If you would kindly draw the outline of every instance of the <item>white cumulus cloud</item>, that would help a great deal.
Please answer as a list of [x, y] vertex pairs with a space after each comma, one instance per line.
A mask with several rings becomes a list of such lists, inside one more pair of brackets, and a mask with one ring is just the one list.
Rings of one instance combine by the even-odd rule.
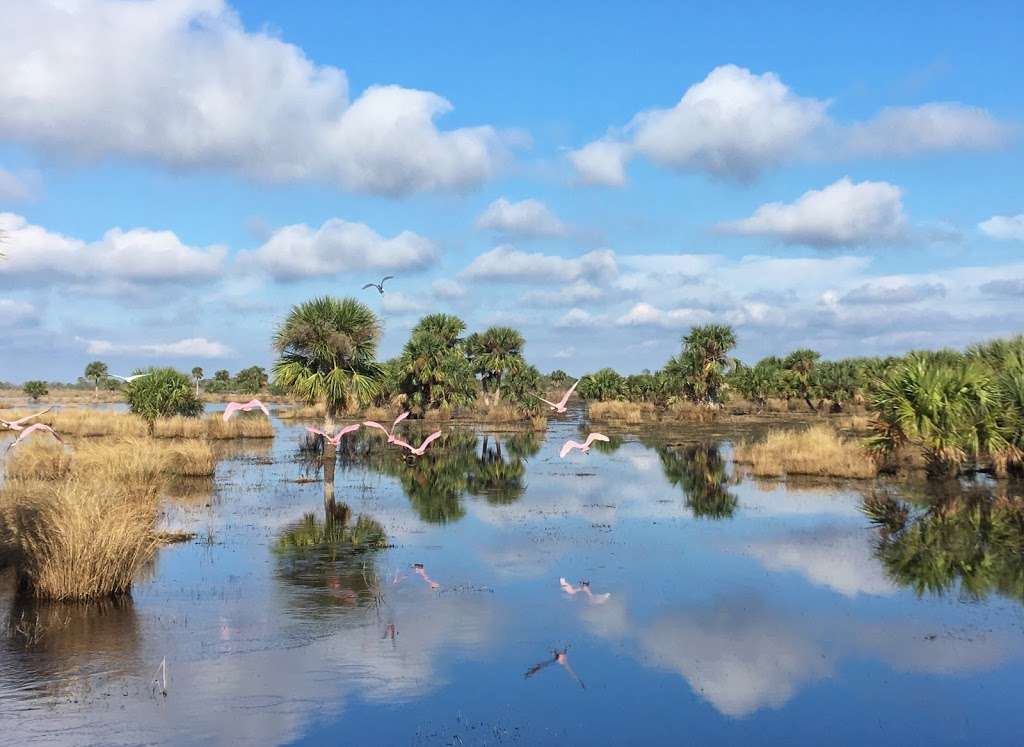
[[484, 230], [491, 230], [510, 237], [541, 238], [561, 237], [568, 234], [568, 227], [542, 202], [533, 198], [515, 202], [511, 202], [502, 196], [491, 203], [477, 220], [477, 227]]
[[572, 308], [555, 322], [555, 326], [561, 328], [575, 328], [592, 327], [602, 323], [603, 319], [580, 308]]
[[461, 190], [480, 183], [497, 171], [511, 138], [488, 126], [439, 130], [434, 120], [452, 109], [450, 102], [435, 93], [396, 86], [371, 86], [352, 100], [345, 71], [312, 62], [300, 48], [263, 32], [248, 32], [225, 0], [176, 0], [172, 2], [125, 2], [121, 0], [46, 1], [5, 4], [4, 76], [0, 76], [0, 136], [84, 160], [114, 155], [160, 162], [174, 167], [223, 168], [263, 182], [320, 182], [353, 190], [394, 195], [423, 190]]
[[886, 182], [852, 182], [847, 176], [820, 190], [809, 190], [793, 203], [772, 202], [761, 206], [748, 218], [722, 224], [718, 227], [723, 232], [776, 238], [786, 244], [808, 245], [821, 248], [878, 244], [902, 241], [907, 235], [907, 222], [903, 210], [902, 189]]
[[526, 305], [542, 307], [570, 305], [586, 301], [596, 301], [602, 299], [605, 294], [602, 289], [585, 280], [578, 280], [555, 290], [535, 290], [524, 294], [520, 302]]
[[665, 310], [645, 302], [641, 302], [634, 305], [623, 315], [617, 319], [616, 323], [625, 326], [652, 326], [670, 329], [681, 328], [712, 321], [714, 316], [709, 310], [697, 308], [678, 308]]
[[448, 300], [453, 300], [463, 298], [466, 294], [466, 288], [460, 282], [450, 279], [438, 279], [433, 282], [431, 287], [434, 296], [439, 299]]
[[4, 251], [6, 258], [0, 265], [0, 283], [9, 278], [24, 282], [35, 280], [51, 283], [57, 280], [111, 280], [141, 283], [190, 282], [214, 279], [222, 274], [226, 252], [225, 247], [215, 246], [199, 248], [186, 245], [171, 231], [156, 231], [145, 228], [126, 230], [111, 228], [97, 241], [91, 242], [57, 233], [29, 223], [24, 217], [11, 213], [0, 213], [0, 230], [4, 235]]
[[242, 255], [243, 262], [251, 255], [258, 266], [279, 280], [290, 281], [306, 278], [330, 276], [359, 270], [400, 271], [412, 271], [425, 268], [434, 263], [438, 256], [437, 248], [433, 242], [411, 231], [404, 231], [391, 238], [385, 238], [365, 224], [334, 218], [326, 221], [318, 228], [314, 229], [304, 224], [295, 224], [278, 229], [264, 244], [253, 252]]
[[953, 103], [931, 103], [916, 107], [888, 107], [869, 121], [852, 125], [846, 134], [846, 148], [853, 155], [884, 156], [908, 156], [923, 152], [955, 150], [986, 150], [1000, 147], [1009, 141], [1013, 133], [1013, 128], [997, 120], [985, 109]]
[[0, 298], [0, 327], [13, 327], [28, 321], [34, 320], [37, 316], [37, 312], [34, 306], [31, 304], [10, 299]]
[[469, 279], [480, 280], [521, 282], [526, 281], [556, 283], [578, 280], [582, 278], [595, 279], [614, 277], [618, 271], [615, 255], [611, 250], [595, 250], [575, 258], [524, 252], [508, 245], [502, 245], [476, 257], [464, 271], [463, 276]]
[[168, 343], [117, 343], [105, 340], [75, 338], [79, 342], [85, 344], [86, 352], [91, 355], [107, 355], [111, 354], [138, 355], [149, 357], [174, 357], [219, 358], [230, 356], [233, 352], [229, 347], [219, 342], [201, 338], [190, 338]]
[[1013, 216], [994, 216], [980, 223], [978, 227], [984, 234], [992, 238], [1002, 240], [1024, 241], [1024, 213]]

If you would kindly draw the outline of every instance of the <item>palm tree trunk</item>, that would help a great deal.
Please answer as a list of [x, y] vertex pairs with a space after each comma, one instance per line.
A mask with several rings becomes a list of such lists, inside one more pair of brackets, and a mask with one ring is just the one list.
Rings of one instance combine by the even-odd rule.
[[[324, 495], [324, 503], [326, 515], [330, 515], [335, 506], [335, 481], [336, 459], [336, 447], [324, 438], [322, 456]], [[324, 432], [333, 434], [335, 427], [335, 413], [329, 406], [324, 421]]]

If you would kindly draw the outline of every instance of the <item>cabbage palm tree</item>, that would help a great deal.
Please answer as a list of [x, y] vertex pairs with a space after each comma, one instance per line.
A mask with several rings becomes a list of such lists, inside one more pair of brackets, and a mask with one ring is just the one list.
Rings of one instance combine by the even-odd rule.
[[783, 360], [783, 366], [793, 373], [798, 393], [812, 411], [817, 410], [811, 400], [812, 377], [816, 363], [821, 356], [818, 352], [808, 349], [801, 349], [792, 352]]
[[470, 336], [467, 340], [466, 345], [474, 370], [481, 375], [484, 392], [490, 391], [493, 395], [488, 402], [489, 406], [501, 402], [504, 378], [510, 371], [524, 365], [523, 352], [525, 341], [522, 335], [516, 330], [508, 327], [494, 326], [482, 332]]
[[665, 367], [665, 373], [678, 380], [686, 395], [698, 403], [713, 406], [719, 404], [727, 370], [734, 363], [728, 353], [736, 346], [735, 333], [729, 325], [708, 324], [691, 327], [690, 333], [682, 338], [683, 349], [680, 355], [670, 360]]
[[400, 389], [408, 396], [411, 403], [418, 406], [423, 413], [432, 407], [453, 407], [466, 405], [474, 400], [476, 393], [474, 374], [465, 352], [463, 343], [460, 337], [465, 328], [464, 322], [456, 316], [444, 314], [433, 314], [423, 318], [414, 328], [397, 363], [397, 372]]
[[[279, 357], [273, 368], [274, 382], [309, 405], [323, 404], [325, 408], [324, 431], [333, 432], [338, 415], [348, 408], [369, 402], [377, 390], [381, 370], [375, 359], [381, 329], [379, 321], [371, 309], [355, 299], [322, 296], [293, 307], [274, 335], [273, 346]], [[324, 443], [324, 502], [333, 502], [336, 447]]]
[[95, 361], [90, 363], [86, 366], [84, 374], [85, 378], [93, 381], [95, 386], [94, 398], [98, 398], [98, 391], [100, 382], [108, 377], [109, 371], [107, 364], [100, 361]]
[[202, 367], [195, 366], [191, 371], [191, 375], [195, 382], [195, 388], [196, 396], [199, 397], [199, 386], [202, 379], [204, 375], [204, 371]]

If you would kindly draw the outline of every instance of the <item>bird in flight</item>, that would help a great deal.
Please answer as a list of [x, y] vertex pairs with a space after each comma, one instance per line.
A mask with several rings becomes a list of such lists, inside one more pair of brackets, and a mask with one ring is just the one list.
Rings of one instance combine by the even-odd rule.
[[547, 400], [541, 397], [537, 396], [538, 399], [550, 406], [551, 410], [562, 415], [567, 411], [566, 404], [579, 382], [578, 379], [565, 393], [560, 401], [556, 403]]
[[588, 597], [588, 601], [595, 604], [602, 604], [608, 601], [611, 595], [610, 593], [594, 594], [591, 590], [589, 581], [580, 581], [578, 586], [574, 586], [563, 577], [558, 580], [563, 591], [572, 596], [578, 593], [583, 593]]
[[376, 288], [378, 290], [379, 294], [383, 295], [384, 291], [384, 284], [386, 280], [393, 279], [394, 276], [386, 276], [381, 279], [379, 283], [369, 283], [363, 286], [362, 289]]
[[551, 665], [557, 663], [579, 684], [582, 689], [586, 689], [584, 683], [576, 674], [569, 663], [567, 655], [567, 649], [553, 651], [552, 657], [541, 662], [529, 668], [523, 677], [528, 678], [536, 674]]
[[37, 423], [23, 429], [15, 440], [7, 448], [8, 451], [21, 442], [33, 433], [38, 431], [50, 433], [57, 441], [63, 444], [63, 439], [49, 426], [41, 423]]
[[600, 441], [607, 442], [611, 440], [608, 437], [602, 434], [594, 432], [590, 434], [584, 443], [580, 443], [573, 440], [568, 440], [562, 447], [560, 451], [560, 457], [563, 458], [573, 449], [579, 449], [585, 454], [589, 452], [591, 445], [594, 441]]
[[422, 456], [429, 445], [441, 435], [442, 431], [438, 430], [425, 438], [419, 447], [414, 448], [409, 444], [399, 439], [395, 438], [394, 443], [409, 450], [410, 454], [414, 456]]
[[341, 428], [333, 437], [320, 429], [308, 427], [306, 429], [308, 432], [320, 435], [328, 442], [335, 446], [339, 445], [342, 438], [346, 435], [359, 429], [361, 427], [358, 423]]
[[110, 374], [110, 378], [118, 379], [126, 383], [130, 383], [136, 380], [151, 375], [148, 373], [143, 373], [141, 374], [136, 374], [128, 376], [127, 377], [114, 374]]
[[431, 589], [436, 589], [440, 588], [440, 584], [433, 580], [428, 576], [422, 563], [414, 563], [412, 567], [415, 573], [421, 577], [428, 584]]
[[25, 423], [30, 420], [40, 416], [50, 411], [53, 407], [49, 407], [44, 410], [34, 414], [25, 416], [12, 421], [8, 421], [0, 418], [0, 428], [7, 430], [21, 431], [25, 429]]
[[376, 421], [365, 421], [363, 425], [381, 430], [387, 437], [389, 444], [394, 443], [398, 440], [394, 434], [396, 426], [410, 415], [410, 411], [405, 411], [397, 416], [393, 422], [390, 430]]
[[236, 412], [241, 411], [247, 412], [255, 409], [259, 409], [270, 419], [270, 412], [266, 406], [258, 399], [253, 399], [246, 403], [229, 402], [226, 406], [224, 411], [223, 418], [224, 422], [228, 421]]

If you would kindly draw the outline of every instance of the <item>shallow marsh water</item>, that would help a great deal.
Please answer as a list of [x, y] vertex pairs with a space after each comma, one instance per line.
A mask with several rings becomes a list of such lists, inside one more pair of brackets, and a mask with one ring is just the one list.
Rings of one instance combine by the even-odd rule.
[[[558, 460], [559, 444], [579, 434], [579, 417], [571, 413], [537, 437], [460, 426], [415, 466], [407, 466], [379, 441], [355, 440], [341, 455], [336, 477], [337, 499], [384, 524], [393, 548], [360, 554], [280, 549], [324, 520], [316, 453], [302, 452], [303, 424], [278, 421], [275, 441], [216, 444], [222, 456], [215, 480], [175, 483], [165, 524], [197, 532], [196, 541], [163, 549], [128, 601], [91, 605], [35, 605], [16, 600], [4, 576], [0, 618], [7, 631], [0, 644], [0, 742], [89, 744], [210, 743], [449, 744], [691, 743], [705, 744], [1016, 743], [1024, 725], [1018, 702], [1024, 679], [1024, 610], [1012, 567], [986, 585], [973, 576], [970, 594], [941, 558], [924, 570], [898, 551], [878, 551], [879, 536], [858, 509], [869, 484], [772, 484], [737, 478], [729, 459], [728, 433], [695, 428], [617, 437], [611, 447]], [[593, 596], [562, 592], [558, 577], [590, 580]], [[567, 667], [556, 662], [523, 676], [567, 646]], [[436, 591], [409, 567], [422, 562]], [[153, 683], [167, 662], [167, 693]]]

